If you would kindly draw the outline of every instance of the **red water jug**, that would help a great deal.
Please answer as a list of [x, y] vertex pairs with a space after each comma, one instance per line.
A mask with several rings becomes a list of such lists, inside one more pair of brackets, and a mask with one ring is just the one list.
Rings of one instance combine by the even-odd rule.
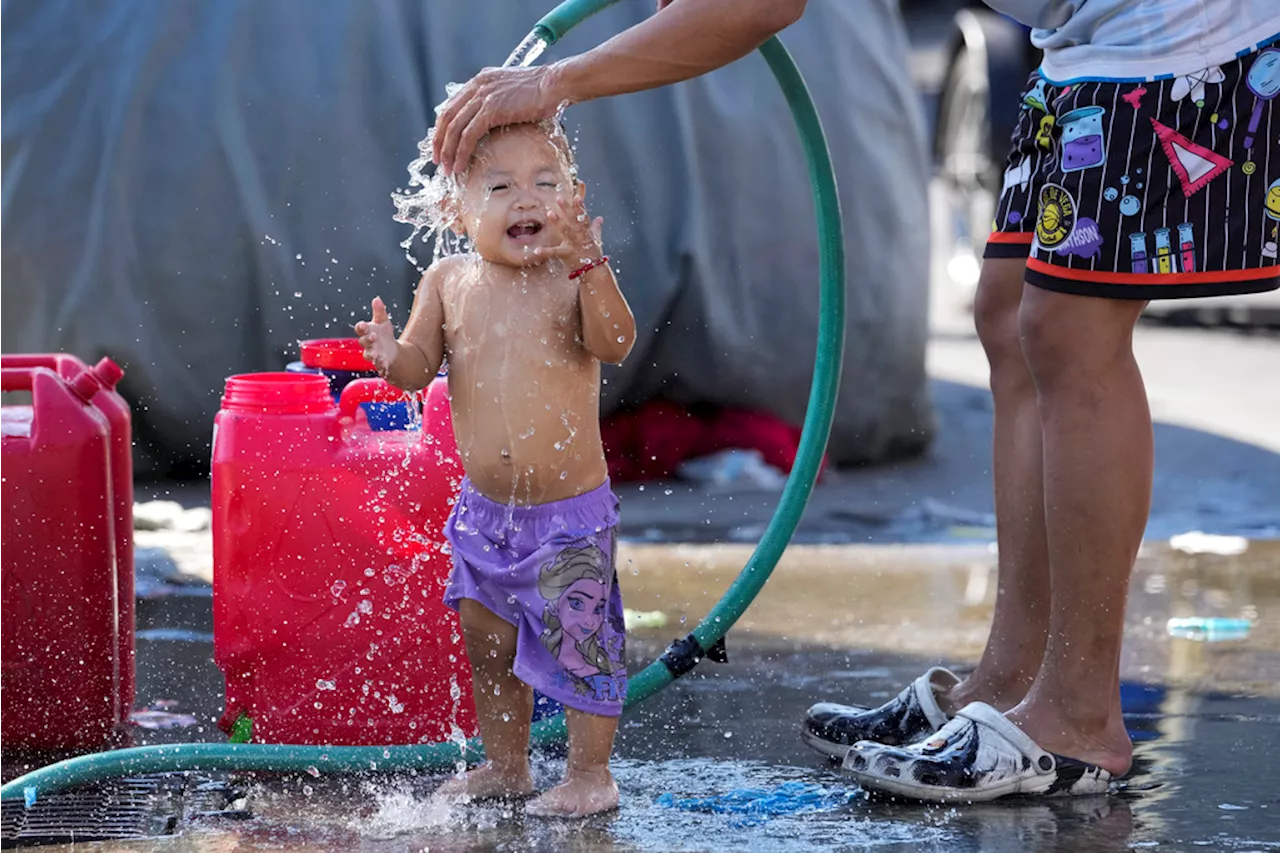
[[135, 702], [135, 596], [133, 546], [133, 482], [131, 412], [129, 405], [115, 389], [125, 372], [112, 360], [104, 357], [91, 369], [72, 354], [7, 354], [0, 357], [0, 368], [47, 367], [72, 383], [80, 374], [88, 374], [98, 381], [100, 390], [92, 396], [92, 403], [107, 419], [111, 431], [110, 450], [116, 557], [119, 637], [120, 697], [122, 718], [128, 720]]
[[95, 749], [117, 742], [124, 729], [119, 690], [119, 653], [117, 583], [111, 464], [111, 432], [107, 418], [92, 404], [101, 387], [95, 378], [83, 373], [70, 382], [46, 367], [0, 369], [3, 392], [30, 391], [31, 405], [4, 407], [2, 446], [3, 611], [0, 663], [3, 681], [0, 739], [6, 749], [41, 751]]
[[[220, 724], [230, 732], [242, 715], [251, 719], [254, 742], [369, 745], [440, 741], [476, 731], [470, 676], [456, 614], [440, 602], [451, 564], [440, 533], [461, 476], [452, 432], [379, 427], [376, 404], [406, 399], [381, 380], [361, 379], [347, 386], [335, 404], [324, 376], [295, 373], [264, 373], [229, 377], [215, 427], [213, 448], [214, 654], [227, 682], [226, 710]], [[428, 411], [445, 400], [445, 383], [438, 379], [427, 393]]]

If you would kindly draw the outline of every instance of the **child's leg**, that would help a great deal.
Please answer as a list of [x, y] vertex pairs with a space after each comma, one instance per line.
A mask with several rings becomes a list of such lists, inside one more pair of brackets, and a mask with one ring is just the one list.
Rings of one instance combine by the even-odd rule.
[[473, 673], [473, 690], [481, 736], [487, 760], [486, 764], [442, 785], [438, 793], [483, 798], [526, 795], [534, 791], [528, 760], [528, 747], [533, 698], [531, 689], [517, 678], [512, 671], [517, 645], [517, 629], [474, 600], [464, 599], [458, 603], [465, 642]]
[[565, 779], [562, 783], [531, 801], [526, 809], [527, 813], [541, 816], [582, 817], [611, 810], [617, 807], [619, 800], [618, 790], [608, 767], [619, 718], [597, 715], [566, 708], [569, 748]]

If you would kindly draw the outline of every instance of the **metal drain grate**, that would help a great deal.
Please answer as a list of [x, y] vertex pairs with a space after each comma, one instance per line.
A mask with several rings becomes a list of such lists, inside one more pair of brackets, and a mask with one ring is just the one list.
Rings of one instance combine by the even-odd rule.
[[41, 796], [29, 810], [20, 801], [5, 801], [0, 808], [0, 837], [5, 847], [23, 844], [100, 840], [133, 839], [172, 834], [184, 821], [214, 814], [245, 816], [231, 808], [244, 794], [230, 782], [179, 774], [166, 774], [125, 780]]

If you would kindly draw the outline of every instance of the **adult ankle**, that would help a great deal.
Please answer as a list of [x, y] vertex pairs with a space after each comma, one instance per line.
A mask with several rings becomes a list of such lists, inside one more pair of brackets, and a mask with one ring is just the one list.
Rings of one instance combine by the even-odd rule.
[[966, 705], [975, 702], [982, 702], [991, 706], [1002, 712], [1011, 709], [1021, 702], [1030, 686], [1031, 680], [1016, 680], [985, 678], [976, 672], [938, 696], [939, 706], [948, 713], [953, 715]]

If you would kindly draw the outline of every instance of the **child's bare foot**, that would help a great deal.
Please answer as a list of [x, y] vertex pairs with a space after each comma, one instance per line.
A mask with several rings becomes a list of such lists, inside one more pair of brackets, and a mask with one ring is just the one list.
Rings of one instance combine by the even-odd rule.
[[433, 794], [433, 798], [447, 799], [452, 801], [467, 800], [482, 800], [500, 798], [520, 798], [534, 793], [535, 788], [528, 765], [512, 768], [498, 768], [489, 762], [462, 775], [445, 781]]
[[543, 817], [579, 818], [616, 809], [619, 802], [619, 793], [615, 782], [607, 766], [582, 770], [567, 769], [565, 780], [559, 785], [547, 791], [527, 804], [526, 814]]

